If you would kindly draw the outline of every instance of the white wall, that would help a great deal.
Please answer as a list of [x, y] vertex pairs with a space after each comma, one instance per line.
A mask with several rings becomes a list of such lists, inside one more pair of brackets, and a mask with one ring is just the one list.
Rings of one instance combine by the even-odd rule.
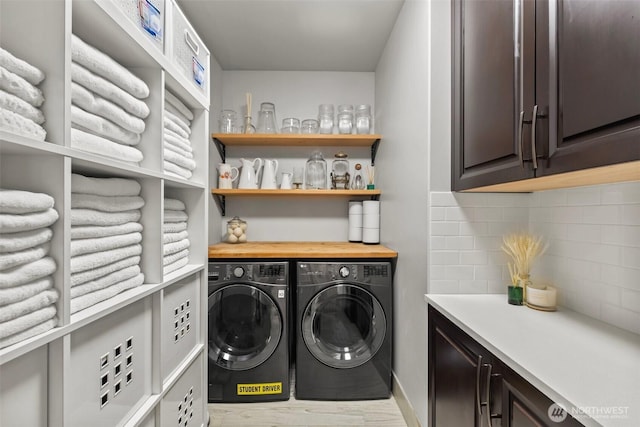
[[429, 3], [421, 0], [409, 0], [404, 4], [375, 73], [378, 129], [383, 136], [378, 155], [376, 176], [384, 191], [381, 197], [383, 209], [381, 221], [381, 242], [399, 252], [394, 287], [394, 373], [422, 425], [426, 426], [426, 404], [427, 400], [426, 307], [422, 296], [427, 292], [428, 194], [428, 167], [429, 163], [427, 119], [429, 115], [428, 96]]
[[[216, 58], [211, 54], [210, 61], [210, 98], [209, 121], [209, 133], [217, 132], [218, 126], [218, 116], [222, 106], [223, 80], [223, 72]], [[221, 237], [219, 225], [222, 217], [214, 199], [210, 196], [208, 200], [209, 205], [208, 208], [209, 217], [208, 232], [208, 240], [209, 244], [219, 242]], [[209, 185], [211, 189], [217, 187], [217, 179], [216, 166], [220, 161], [220, 157], [213, 143], [209, 144]]]
[[[325, 103], [334, 104], [337, 109], [337, 104], [370, 104], [375, 115], [374, 72], [301, 72], [279, 71], [223, 71], [222, 108], [235, 110], [242, 117], [246, 111], [245, 93], [252, 92], [252, 120], [256, 124], [260, 102], [274, 102], [276, 109], [276, 117], [280, 126], [283, 118], [294, 117], [301, 119], [317, 118], [319, 104]], [[348, 198], [241, 198], [227, 197], [227, 214], [215, 228], [219, 233], [218, 242], [225, 228], [226, 221], [236, 215], [248, 222], [248, 240], [253, 241], [348, 241]], [[331, 163], [336, 153], [341, 150], [348, 154], [351, 168], [358, 162], [364, 166], [370, 164], [370, 148], [335, 147], [227, 147], [227, 162], [239, 168], [241, 158], [252, 159], [259, 157], [279, 160], [278, 183], [281, 179], [281, 172], [292, 172], [294, 166], [303, 167], [312, 151], [319, 149], [327, 162], [328, 175], [331, 170]], [[218, 130], [218, 110], [212, 125], [213, 132]], [[216, 164], [212, 164], [212, 174], [215, 178]]]

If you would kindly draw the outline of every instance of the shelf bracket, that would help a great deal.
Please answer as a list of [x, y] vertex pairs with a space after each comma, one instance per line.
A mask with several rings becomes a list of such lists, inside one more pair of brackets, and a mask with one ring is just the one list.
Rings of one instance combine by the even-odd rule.
[[371, 166], [375, 166], [375, 159], [380, 142], [380, 140], [378, 137], [373, 143], [371, 147]]
[[226, 198], [224, 195], [212, 194], [213, 197], [221, 212], [221, 216], [224, 217], [226, 213]]
[[371, 200], [378, 201], [379, 199], [379, 194], [375, 194], [377, 195], [371, 195], [370, 198]]
[[213, 141], [220, 155], [223, 164], [226, 160], [226, 146], [218, 139], [213, 137]]

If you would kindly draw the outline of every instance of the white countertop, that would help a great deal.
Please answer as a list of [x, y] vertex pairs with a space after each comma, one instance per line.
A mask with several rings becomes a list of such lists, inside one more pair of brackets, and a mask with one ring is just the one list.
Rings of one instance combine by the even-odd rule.
[[[640, 426], [640, 336], [561, 307], [555, 312], [542, 312], [523, 306], [508, 305], [506, 295], [443, 295], [427, 294], [424, 299], [552, 400], [563, 406], [571, 413], [571, 408], [583, 408], [591, 413], [590, 417], [581, 414], [573, 417], [587, 426]], [[607, 415], [604, 411], [614, 411], [619, 415]]]

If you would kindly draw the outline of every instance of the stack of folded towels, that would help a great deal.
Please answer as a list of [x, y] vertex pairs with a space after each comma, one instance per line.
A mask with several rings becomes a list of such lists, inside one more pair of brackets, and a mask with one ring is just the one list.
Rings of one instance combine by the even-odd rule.
[[185, 205], [181, 200], [165, 198], [164, 203], [163, 244], [163, 273], [167, 274], [176, 270], [188, 264], [190, 242], [188, 237], [187, 226], [188, 217]]
[[166, 173], [189, 180], [192, 176], [192, 172], [196, 167], [190, 140], [191, 128], [191, 122], [194, 118], [193, 113], [174, 95], [168, 91], [165, 91], [164, 130], [164, 169]]
[[149, 97], [149, 87], [140, 79], [110, 57], [86, 43], [72, 33], [71, 96], [72, 100], [71, 111], [71, 146], [80, 149], [120, 160], [137, 164], [143, 159], [143, 154], [137, 147], [145, 128], [144, 119], [151, 113], [148, 106], [142, 99]]
[[44, 80], [45, 76], [43, 72], [25, 61], [14, 56], [9, 52], [0, 47], [0, 129], [42, 141], [46, 139], [46, 132], [42, 126], [45, 120], [43, 113], [39, 108], [44, 103], [44, 97], [42, 91], [37, 86]]
[[16, 190], [0, 189], [0, 349], [54, 328], [57, 324], [55, 304], [59, 297], [58, 291], [54, 289], [52, 275], [56, 270], [56, 262], [48, 256], [53, 233], [51, 226], [60, 217], [54, 207], [54, 199], [47, 194]]
[[141, 285], [145, 281], [139, 265], [142, 251], [142, 225], [139, 221], [145, 201], [140, 195], [141, 187], [137, 180], [120, 178], [94, 178], [72, 173], [71, 188], [71, 235], [70, 252], [71, 288], [70, 293], [72, 314], [112, 297], [125, 290]]

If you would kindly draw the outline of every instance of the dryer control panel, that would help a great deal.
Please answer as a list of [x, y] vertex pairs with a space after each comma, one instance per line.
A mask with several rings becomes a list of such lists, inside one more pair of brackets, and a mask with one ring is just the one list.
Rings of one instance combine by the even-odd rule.
[[342, 263], [340, 262], [297, 262], [297, 281], [298, 285], [325, 283], [342, 280], [357, 283], [378, 284], [382, 285], [391, 284], [392, 278], [392, 271], [390, 262], [369, 262], [365, 263], [351, 262]]

